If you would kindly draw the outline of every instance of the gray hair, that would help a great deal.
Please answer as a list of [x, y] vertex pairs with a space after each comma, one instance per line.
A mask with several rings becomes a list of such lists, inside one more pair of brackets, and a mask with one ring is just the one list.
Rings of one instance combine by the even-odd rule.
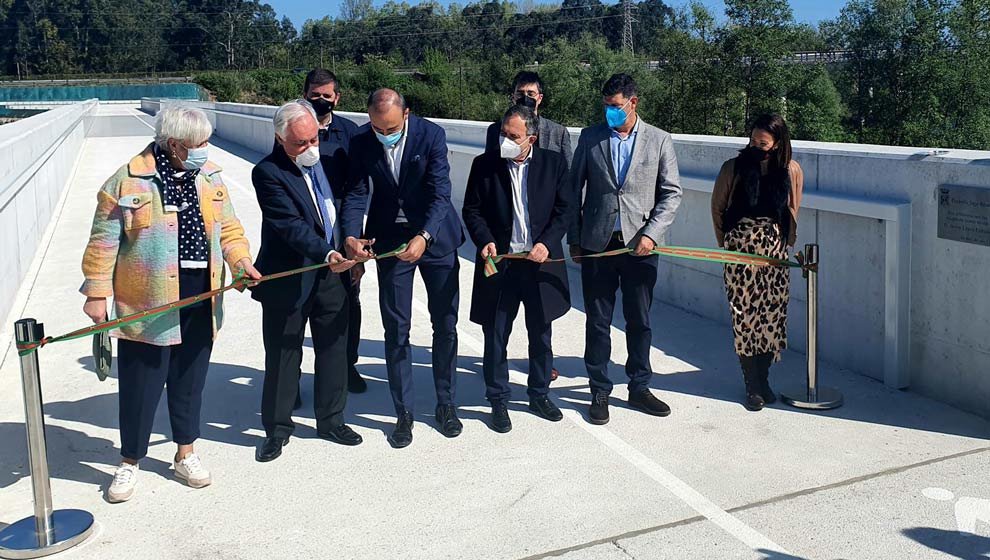
[[528, 136], [538, 136], [538, 118], [535, 112], [531, 109], [522, 105], [512, 105], [505, 113], [501, 122], [503, 126], [512, 117], [517, 116], [523, 120], [526, 128], [526, 132]]
[[169, 139], [174, 139], [189, 143], [196, 146], [208, 140], [212, 134], [213, 128], [205, 112], [198, 108], [183, 104], [171, 104], [159, 112], [156, 119], [154, 140], [160, 149], [168, 151], [167, 143]]
[[317, 115], [311, 104], [306, 99], [296, 99], [280, 106], [276, 111], [273, 119], [273, 123], [276, 135], [284, 139], [287, 130], [290, 124], [304, 118], [308, 115], [312, 117], [314, 122], [318, 122]]

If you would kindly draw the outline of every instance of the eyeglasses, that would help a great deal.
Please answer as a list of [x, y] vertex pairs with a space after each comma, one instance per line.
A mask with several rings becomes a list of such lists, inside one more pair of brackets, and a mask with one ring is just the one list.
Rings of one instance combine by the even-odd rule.
[[535, 99], [540, 95], [540, 92], [535, 90], [516, 90], [514, 95], [519, 97], [524, 96]]

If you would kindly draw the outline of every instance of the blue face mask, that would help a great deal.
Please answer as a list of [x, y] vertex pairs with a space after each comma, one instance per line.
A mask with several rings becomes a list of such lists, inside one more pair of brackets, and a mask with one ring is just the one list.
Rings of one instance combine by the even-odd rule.
[[377, 138], [385, 147], [390, 148], [399, 142], [401, 138], [404, 131], [404, 127], [403, 130], [401, 130], [389, 135], [384, 135], [375, 130], [375, 134]]
[[208, 156], [208, 146], [198, 148], [187, 149], [188, 154], [187, 157], [183, 162], [183, 167], [187, 170], [194, 170], [199, 169], [207, 162]]
[[625, 123], [628, 116], [624, 108], [629, 103], [627, 100], [627, 103], [621, 107], [606, 106], [605, 111], [605, 115], [607, 123], [612, 129], [620, 127]]

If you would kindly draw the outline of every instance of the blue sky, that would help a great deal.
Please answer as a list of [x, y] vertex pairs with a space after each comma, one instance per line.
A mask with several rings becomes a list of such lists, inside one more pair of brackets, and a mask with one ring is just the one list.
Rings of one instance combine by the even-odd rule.
[[[315, 2], [311, 0], [265, 0], [276, 9], [280, 16], [287, 15], [298, 28], [307, 19], [317, 19], [327, 15], [335, 17], [339, 14], [340, 0], [329, 0], [321, 2]], [[844, 4], [846, 0], [790, 0], [796, 21], [815, 24], [822, 20], [836, 17]], [[724, 5], [722, 0], [701, 0], [719, 15], [723, 15]], [[679, 6], [686, 4], [688, 0], [666, 0], [668, 5]], [[418, 0], [405, 0], [412, 4], [417, 4]], [[382, 4], [384, 0], [375, 0], [376, 5]], [[459, 0], [459, 4], [466, 4], [466, 0]], [[445, 4], [450, 2], [443, 0], [439, 1]]]

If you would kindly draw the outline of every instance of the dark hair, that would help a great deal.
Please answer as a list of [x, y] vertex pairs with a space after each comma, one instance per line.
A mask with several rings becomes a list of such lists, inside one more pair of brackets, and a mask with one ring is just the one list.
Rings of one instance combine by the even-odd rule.
[[333, 83], [335, 93], [340, 93], [340, 87], [338, 79], [333, 72], [322, 68], [317, 68], [312, 70], [306, 75], [303, 91], [303, 95], [308, 95], [311, 87], [318, 87]]
[[512, 117], [517, 116], [521, 118], [525, 124], [526, 128], [526, 132], [528, 136], [538, 136], [538, 118], [535, 112], [531, 109], [522, 105], [513, 105], [505, 112], [501, 122], [503, 126]]
[[602, 88], [602, 95], [605, 97], [610, 97], [621, 93], [626, 99], [637, 95], [637, 85], [633, 78], [627, 74], [623, 73], [618, 73], [611, 76], [605, 83]]
[[775, 153], [771, 155], [771, 160], [775, 167], [779, 169], [788, 169], [792, 158], [792, 151], [791, 140], [788, 128], [784, 119], [778, 113], [760, 115], [753, 122], [750, 128], [750, 137], [753, 131], [760, 130], [770, 134], [774, 139], [776, 147]]
[[528, 71], [519, 71], [513, 79], [513, 94], [520, 85], [531, 84], [535, 83], [540, 94], [544, 93], [544, 86], [542, 81], [536, 72]]

